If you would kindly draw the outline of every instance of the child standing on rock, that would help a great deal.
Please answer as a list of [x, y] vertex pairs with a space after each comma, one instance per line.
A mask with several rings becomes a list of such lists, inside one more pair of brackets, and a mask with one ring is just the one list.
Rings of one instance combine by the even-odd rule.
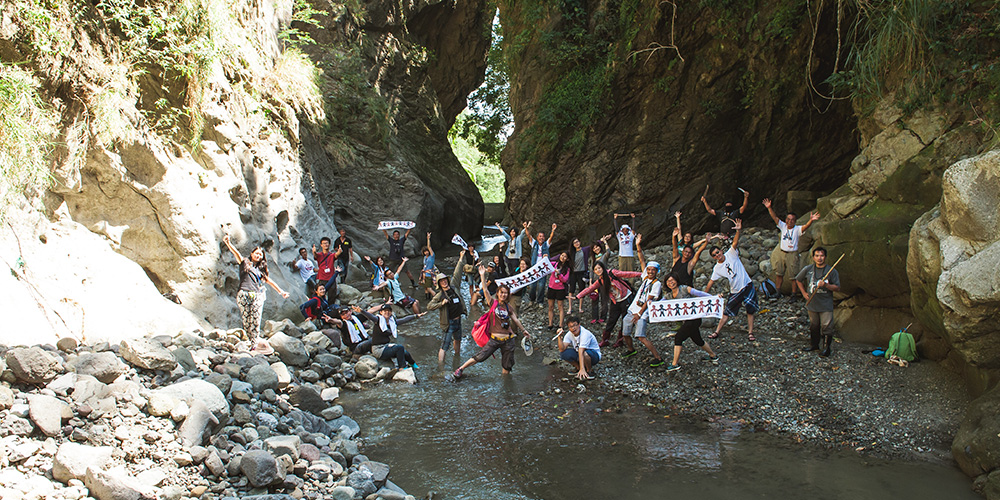
[[269, 276], [263, 249], [260, 245], [253, 248], [247, 260], [240, 253], [232, 244], [228, 234], [222, 239], [239, 264], [240, 283], [237, 295], [237, 302], [241, 315], [242, 326], [247, 335], [250, 344], [254, 345], [254, 349], [267, 350], [268, 346], [265, 340], [257, 341], [260, 331], [263, 306], [266, 296], [264, 284], [271, 285], [284, 299], [290, 295], [281, 289]]

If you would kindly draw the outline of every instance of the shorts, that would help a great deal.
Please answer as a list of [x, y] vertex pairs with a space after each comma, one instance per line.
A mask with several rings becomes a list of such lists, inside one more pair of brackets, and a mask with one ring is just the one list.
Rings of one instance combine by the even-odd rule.
[[785, 252], [779, 249], [776, 253], [776, 259], [773, 259], [772, 264], [775, 276], [785, 276], [786, 273], [794, 275], [798, 272], [798, 252]]
[[421, 280], [421, 287], [427, 289], [434, 289], [435, 285], [432, 278], [427, 276], [424, 276]]
[[404, 309], [409, 308], [415, 303], [415, 299], [414, 298], [410, 296], [406, 296], [402, 301], [396, 302], [396, 305]]
[[480, 351], [472, 358], [478, 362], [485, 362], [498, 348], [501, 352], [501, 365], [504, 370], [510, 371], [514, 365], [514, 354], [516, 346], [516, 337], [512, 337], [508, 340], [504, 341], [498, 341], [492, 338], [487, 343]]
[[448, 325], [444, 332], [442, 339], [441, 350], [446, 351], [449, 349], [453, 342], [460, 342], [462, 337], [461, 328], [461, 317], [449, 320]]
[[567, 288], [557, 289], [549, 287], [546, 292], [546, 299], [553, 300], [561, 301], [566, 299], [568, 295]]
[[731, 294], [726, 303], [724, 315], [732, 317], [738, 315], [741, 306], [745, 306], [747, 314], [755, 314], [760, 310], [756, 296], [756, 288], [751, 282], [741, 290], [735, 294]]
[[631, 321], [632, 315], [633, 314], [626, 312], [624, 316], [622, 331], [622, 335], [629, 337], [646, 337], [646, 331], [649, 322], [648, 318], [640, 318], [634, 325]]
[[[560, 358], [565, 361], [572, 363], [579, 362], [578, 350], [570, 348], [567, 348], [560, 353]], [[601, 358], [600, 352], [594, 349], [585, 349], [584, 352], [590, 359], [592, 366], [598, 364]]]
[[699, 328], [702, 322], [702, 318], [697, 318], [695, 319], [687, 320], [682, 323], [674, 338], [674, 346], [681, 346], [684, 341], [689, 338], [698, 346], [700, 347], [705, 345], [705, 341], [701, 337]]
[[635, 263], [635, 257], [628, 257], [618, 256], [618, 264], [619, 270], [624, 271], [634, 271]]

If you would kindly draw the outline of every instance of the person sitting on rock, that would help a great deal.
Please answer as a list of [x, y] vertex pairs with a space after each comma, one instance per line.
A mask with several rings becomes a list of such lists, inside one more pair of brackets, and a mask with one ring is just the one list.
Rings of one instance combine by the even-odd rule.
[[562, 327], [557, 331], [558, 347], [561, 359], [569, 363], [577, 370], [576, 377], [581, 380], [585, 379], [590, 380], [594, 379], [593, 366], [599, 363], [601, 359], [601, 352], [596, 338], [593, 333], [581, 326], [579, 317], [571, 314], [566, 319], [566, 325], [565, 336]]
[[303, 316], [307, 319], [316, 322], [321, 320], [322, 316], [327, 315], [330, 305], [327, 299], [325, 286], [321, 284], [316, 287], [314, 296], [304, 303], [300, 305], [300, 310]]
[[333, 315], [324, 315], [323, 319], [340, 330], [342, 343], [353, 353], [357, 356], [355, 352], [358, 345], [365, 341], [370, 339], [370, 335], [364, 326], [363, 320], [376, 321], [375, 317], [369, 313], [356, 306], [346, 306], [333, 311]]
[[371, 337], [357, 345], [354, 351], [355, 355], [362, 355], [370, 353], [378, 359], [385, 361], [396, 360], [398, 371], [409, 367], [417, 368], [416, 362], [403, 346], [392, 342], [397, 338], [397, 325], [404, 324], [420, 317], [427, 313], [411, 315], [398, 319], [393, 315], [393, 310], [390, 304], [375, 305], [367, 311], [368, 317], [373, 318], [374, 322]]
[[733, 203], [727, 201], [722, 209], [716, 210], [711, 207], [707, 202], [706, 197], [702, 195], [701, 200], [707, 212], [714, 216], [719, 220], [720, 228], [720, 234], [726, 239], [731, 239], [735, 231], [735, 221], [743, 215], [748, 206], [749, 200], [749, 192], [743, 190], [744, 196], [743, 203], [738, 210], [734, 209]]
[[[799, 241], [801, 236], [821, 215], [817, 212], [813, 212], [810, 216], [809, 221], [803, 225], [796, 225], [797, 216], [791, 212], [787, 214], [784, 221], [778, 219], [774, 210], [770, 199], [764, 199], [763, 204], [767, 209], [770, 216], [777, 226], [781, 234], [779, 247], [780, 252], [776, 259], [772, 259], [775, 285], [779, 294], [783, 283], [783, 279], [786, 274], [796, 274], [799, 269], [798, 261]], [[792, 286], [793, 292], [797, 287], [794, 282]]]
[[[666, 371], [673, 372], [680, 369], [679, 360], [684, 340], [689, 338], [708, 354], [707, 360], [714, 364], [718, 364], [718, 357], [707, 343], [701, 337], [699, 328], [702, 322], [700, 317], [683, 321], [674, 338], [673, 361]], [[678, 275], [670, 272], [665, 279], [666, 288], [665, 299], [683, 299], [695, 297], [710, 297], [711, 295], [696, 289], [690, 286], [681, 284]], [[699, 312], [704, 312], [704, 307], [699, 302]]]
[[462, 328], [461, 320], [463, 314], [467, 314], [467, 310], [461, 295], [456, 288], [451, 286], [451, 282], [460, 282], [463, 262], [459, 257], [453, 274], [450, 279], [445, 275], [440, 273], [436, 275], [435, 280], [440, 290], [431, 300], [427, 306], [428, 311], [441, 309], [441, 324], [443, 331], [442, 343], [438, 355], [439, 363], [443, 363], [445, 354], [449, 347], [453, 342], [455, 355], [459, 355], [461, 350]]
[[729, 281], [731, 292], [726, 302], [725, 309], [716, 329], [708, 338], [712, 339], [717, 338], [722, 328], [730, 317], [738, 316], [740, 308], [745, 306], [747, 312], [748, 328], [748, 340], [756, 341], [753, 331], [755, 314], [759, 311], [755, 288], [739, 257], [738, 244], [742, 227], [741, 219], [736, 219], [734, 227], [735, 231], [730, 248], [724, 252], [719, 247], [713, 247], [709, 254], [717, 261], [713, 269], [713, 273], [704, 291], [708, 294], [716, 280], [725, 278]]
[[388, 300], [389, 298], [388, 290], [383, 287], [379, 287], [385, 282], [386, 264], [386, 259], [382, 256], [377, 256], [374, 260], [369, 256], [363, 256], [364, 260], [370, 265], [372, 271], [371, 282], [373, 293], [376, 297], [380, 297], [384, 300]]
[[818, 351], [821, 335], [824, 341], [824, 347], [819, 356], [827, 357], [831, 355], [833, 336], [833, 314], [834, 308], [833, 293], [840, 291], [840, 283], [838, 271], [827, 266], [826, 261], [827, 252], [825, 248], [819, 247], [812, 251], [813, 263], [801, 269], [795, 279], [795, 283], [799, 289], [803, 297], [807, 302], [806, 307], [810, 322], [810, 345], [802, 350], [807, 351]]
[[376, 288], [384, 288], [388, 290], [389, 296], [388, 302], [399, 306], [405, 309], [409, 308], [416, 314], [420, 314], [419, 301], [408, 295], [402, 292], [400, 283], [397, 278], [398, 275], [408, 260], [407, 256], [403, 258], [396, 271], [386, 270], [386, 281]]

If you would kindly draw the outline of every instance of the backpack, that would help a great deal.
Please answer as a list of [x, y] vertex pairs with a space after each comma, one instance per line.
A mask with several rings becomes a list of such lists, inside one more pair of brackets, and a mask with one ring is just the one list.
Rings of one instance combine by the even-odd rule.
[[471, 334], [476, 343], [481, 347], [485, 346], [490, 339], [489, 330], [489, 324], [499, 301], [495, 300], [487, 312], [482, 315], [474, 324]]
[[914, 361], [917, 357], [917, 352], [914, 339], [912, 335], [904, 330], [902, 330], [893, 334], [889, 342], [889, 346], [884, 355], [887, 359], [893, 356], [896, 356], [906, 361]]
[[764, 279], [760, 284], [759, 288], [762, 295], [766, 298], [774, 298], [778, 296], [779, 292], [775, 284], [772, 280], [768, 279]]

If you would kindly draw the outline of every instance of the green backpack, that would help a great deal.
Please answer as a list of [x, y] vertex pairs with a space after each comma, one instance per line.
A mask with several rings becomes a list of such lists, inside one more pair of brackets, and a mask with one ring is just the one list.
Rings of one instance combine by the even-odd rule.
[[904, 330], [902, 330], [892, 335], [888, 348], [885, 352], [885, 358], [889, 358], [892, 356], [897, 356], [901, 359], [908, 361], [914, 361], [917, 357], [917, 352], [913, 335]]

